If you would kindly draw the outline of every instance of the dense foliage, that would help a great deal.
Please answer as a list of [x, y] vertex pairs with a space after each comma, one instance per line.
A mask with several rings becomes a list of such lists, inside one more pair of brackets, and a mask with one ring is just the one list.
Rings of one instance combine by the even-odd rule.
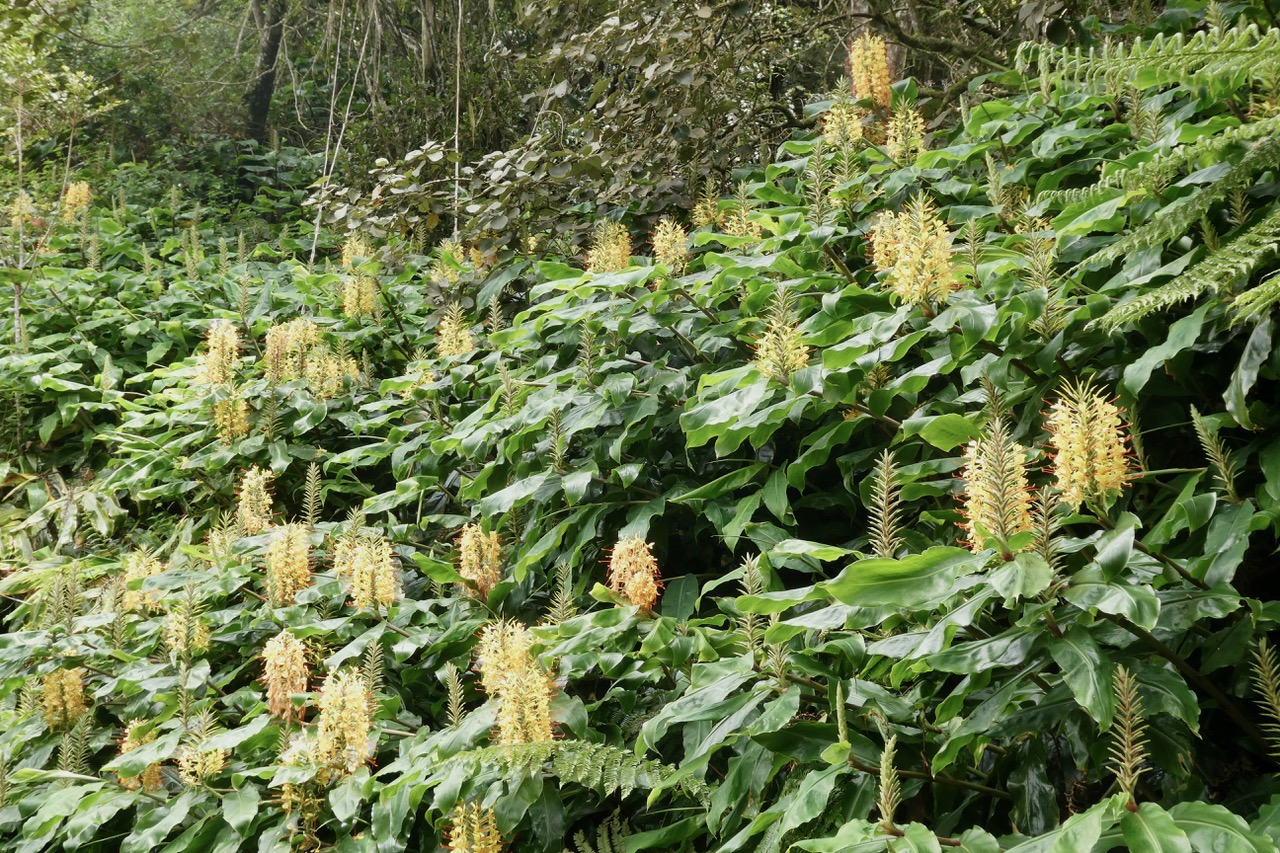
[[[803, 108], [818, 130], [797, 130], [759, 167], [736, 163], [732, 196], [706, 195], [672, 220], [618, 192], [617, 218], [532, 220], [499, 241], [478, 208], [474, 242], [425, 246], [409, 203], [390, 212], [351, 189], [350, 234], [317, 227], [304, 187], [325, 165], [300, 150], [219, 149], [254, 179], [235, 192], [155, 161], [66, 180], [50, 167], [21, 182], [1, 229], [7, 310], [0, 327], [0, 837], [12, 849], [533, 851], [1276, 850], [1280, 844], [1280, 662], [1267, 642], [1280, 617], [1268, 580], [1280, 526], [1280, 428], [1272, 310], [1280, 297], [1280, 35], [1262, 11], [1172, 8], [1139, 41], [1086, 51], [1026, 44], [1013, 68], [974, 80], [959, 115], [926, 132], [915, 79], [884, 85], [879, 41], [859, 41], [851, 86]], [[388, 199], [408, 180], [397, 166], [378, 174]], [[590, 232], [585, 252], [563, 235]]]

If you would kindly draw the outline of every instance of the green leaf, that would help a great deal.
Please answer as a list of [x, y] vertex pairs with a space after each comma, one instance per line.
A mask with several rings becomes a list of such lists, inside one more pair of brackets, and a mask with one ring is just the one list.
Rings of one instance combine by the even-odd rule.
[[1260, 368], [1272, 354], [1272, 317], [1268, 315], [1254, 327], [1224, 395], [1225, 407], [1239, 425], [1247, 429], [1254, 430], [1258, 429], [1249, 415], [1246, 397], [1256, 382]]
[[952, 595], [960, 573], [975, 569], [980, 563], [980, 558], [965, 549], [941, 546], [931, 548], [921, 554], [908, 556], [899, 560], [875, 558], [861, 560], [848, 567], [832, 580], [820, 585], [823, 590], [842, 603], [864, 607], [887, 606], [906, 608], [918, 608], [935, 605]]
[[966, 444], [980, 435], [980, 428], [967, 418], [958, 414], [945, 414], [940, 416], [912, 418], [903, 423], [903, 434], [908, 437], [917, 434], [930, 444], [944, 451], [949, 451], [956, 447]]
[[1178, 827], [1169, 813], [1155, 803], [1146, 802], [1139, 804], [1137, 812], [1125, 812], [1120, 821], [1121, 831], [1131, 853], [1192, 853], [1191, 843], [1187, 835]]
[[1155, 368], [1162, 365], [1179, 353], [1192, 346], [1199, 337], [1207, 312], [1211, 306], [1207, 303], [1189, 315], [1174, 322], [1164, 343], [1148, 349], [1135, 361], [1125, 368], [1121, 384], [1131, 396], [1136, 397], [1145, 386]]
[[1117, 795], [1096, 804], [1088, 809], [1069, 818], [1058, 828], [1038, 837], [1009, 848], [1008, 853], [1078, 853], [1091, 850], [1103, 833], [1117, 822], [1122, 807], [1119, 802], [1127, 795]]
[[1076, 624], [1061, 638], [1051, 640], [1049, 649], [1051, 655], [1062, 670], [1063, 678], [1077, 701], [1099, 725], [1100, 729], [1105, 730], [1109, 727], [1115, 712], [1115, 701], [1111, 678], [1112, 665], [1110, 660], [1103, 654], [1087, 628]]
[[1276, 846], [1267, 838], [1254, 834], [1242, 818], [1221, 805], [1190, 801], [1175, 804], [1168, 811], [1177, 827], [1186, 834], [1195, 850], [1215, 853], [1274, 853]]
[[223, 796], [222, 802], [224, 819], [239, 835], [244, 836], [247, 830], [258, 812], [260, 797], [259, 789], [251, 783], [247, 783], [242, 787]]

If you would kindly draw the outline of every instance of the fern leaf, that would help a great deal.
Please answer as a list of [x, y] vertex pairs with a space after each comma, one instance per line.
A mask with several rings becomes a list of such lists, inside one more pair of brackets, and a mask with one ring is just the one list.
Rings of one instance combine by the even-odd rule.
[[[1104, 327], [1114, 330], [1120, 326], [1140, 319], [1152, 313], [1195, 298], [1206, 292], [1230, 287], [1233, 283], [1251, 276], [1256, 269], [1280, 252], [1280, 205], [1271, 214], [1237, 237], [1224, 247], [1208, 256], [1179, 277], [1138, 297], [1115, 306], [1101, 320]], [[1250, 310], [1250, 303], [1246, 303], [1246, 310]]]
[[1222, 178], [1164, 207], [1150, 220], [1081, 262], [1076, 266], [1076, 272], [1086, 265], [1093, 266], [1109, 264], [1138, 250], [1156, 245], [1164, 245], [1184, 235], [1215, 207], [1226, 200], [1235, 192], [1251, 183], [1259, 172], [1280, 166], [1280, 135], [1256, 141]]

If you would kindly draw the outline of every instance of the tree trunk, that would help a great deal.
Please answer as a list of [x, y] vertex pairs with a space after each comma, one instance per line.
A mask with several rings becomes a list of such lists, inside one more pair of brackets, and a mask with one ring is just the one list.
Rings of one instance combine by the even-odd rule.
[[276, 65], [282, 39], [284, 18], [287, 10], [287, 0], [267, 0], [267, 7], [264, 11], [262, 0], [252, 0], [252, 12], [258, 25], [260, 44], [254, 77], [244, 99], [247, 112], [246, 137], [265, 142], [271, 102], [275, 87]]

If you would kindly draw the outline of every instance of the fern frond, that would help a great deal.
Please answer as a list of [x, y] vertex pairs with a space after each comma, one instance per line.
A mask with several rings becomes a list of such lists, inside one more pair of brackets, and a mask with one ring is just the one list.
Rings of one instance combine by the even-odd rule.
[[1264, 635], [1255, 651], [1252, 672], [1254, 688], [1259, 695], [1266, 721], [1262, 727], [1271, 748], [1272, 757], [1280, 761], [1280, 664], [1274, 649]]
[[1271, 214], [1172, 281], [1136, 298], [1115, 306], [1100, 320], [1104, 326], [1113, 330], [1121, 325], [1138, 320], [1154, 312], [1197, 297], [1207, 291], [1216, 291], [1248, 277], [1259, 267], [1280, 252], [1280, 205]]
[[1060, 79], [1080, 84], [1091, 84], [1103, 80], [1130, 80], [1142, 75], [1140, 81], [1144, 89], [1176, 82], [1186, 85], [1233, 78], [1237, 75], [1259, 76], [1276, 65], [1280, 56], [1280, 29], [1263, 30], [1253, 24], [1226, 30], [1216, 27], [1187, 36], [1181, 32], [1171, 36], [1160, 34], [1150, 40], [1139, 38], [1130, 43], [1107, 42], [1087, 51], [1041, 44], [1025, 45], [1018, 50], [1018, 66], [1027, 69], [1033, 57], [1054, 70]]
[[1238, 190], [1251, 184], [1259, 172], [1280, 166], [1280, 135], [1261, 139], [1253, 144], [1236, 163], [1232, 164], [1225, 175], [1195, 192], [1164, 207], [1146, 223], [1132, 230], [1123, 237], [1077, 264], [1076, 273], [1085, 265], [1107, 265], [1140, 249], [1166, 244], [1184, 235], [1215, 207], [1227, 199]]
[[1215, 470], [1215, 477], [1221, 484], [1229, 500], [1237, 504], [1242, 503], [1235, 488], [1235, 462], [1232, 454], [1215, 430], [1211, 429], [1197, 408], [1193, 404], [1191, 412], [1194, 429], [1204, 451]]
[[893, 452], [886, 448], [878, 460], [872, 474], [872, 496], [868, 509], [871, 533], [870, 543], [875, 556], [892, 560], [901, 544], [900, 494], [901, 486]]
[[1230, 321], [1233, 325], [1252, 320], [1259, 320], [1280, 301], [1280, 274], [1273, 274], [1261, 284], [1256, 286], [1240, 296], [1234, 304], [1234, 311]]
[[1114, 688], [1116, 697], [1115, 732], [1109, 751], [1111, 768], [1120, 787], [1129, 797], [1128, 807], [1132, 812], [1137, 810], [1134, 793], [1146, 759], [1146, 744], [1142, 705], [1138, 693], [1136, 680], [1123, 665], [1115, 667]]

